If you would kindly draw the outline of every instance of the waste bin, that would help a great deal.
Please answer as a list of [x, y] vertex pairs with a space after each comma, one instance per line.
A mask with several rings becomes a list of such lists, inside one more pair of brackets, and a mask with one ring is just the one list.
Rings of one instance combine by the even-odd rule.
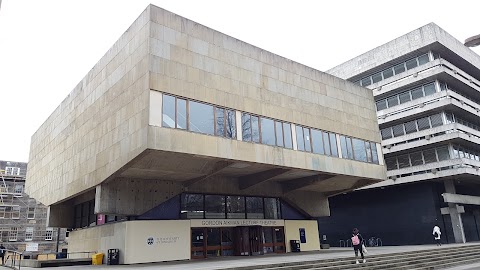
[[300, 241], [298, 240], [290, 240], [291, 253], [292, 252], [300, 252]]
[[97, 253], [93, 255], [92, 256], [92, 264], [95, 265], [99, 265], [103, 264], [103, 258], [104, 254], [102, 253]]
[[119, 249], [109, 249], [108, 251], [107, 264], [110, 265], [118, 265], [119, 263]]

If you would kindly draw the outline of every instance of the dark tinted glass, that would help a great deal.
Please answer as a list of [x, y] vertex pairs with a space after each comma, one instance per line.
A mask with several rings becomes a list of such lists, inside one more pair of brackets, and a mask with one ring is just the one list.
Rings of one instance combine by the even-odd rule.
[[424, 54], [424, 55], [418, 57], [418, 61], [419, 65], [421, 65], [425, 64], [429, 62], [429, 59], [428, 54]]
[[394, 69], [391, 68], [387, 69], [382, 72], [383, 74], [383, 78], [386, 79], [392, 76], [393, 76], [393, 70]]
[[405, 68], [404, 63], [402, 63], [396, 66], [394, 66], [395, 75], [396, 74], [397, 74], [401, 73], [405, 71]]
[[182, 194], [181, 199], [181, 218], [186, 219], [200, 219], [204, 218], [203, 211], [203, 207], [204, 203], [203, 196], [202, 194]]
[[409, 59], [406, 63], [406, 66], [407, 70], [417, 67], [417, 59], [415, 58], [410, 60]]
[[378, 73], [373, 75], [372, 74], [372, 79], [373, 83], [375, 83], [380, 81], [384, 78], [382, 78], [382, 73]]
[[265, 207], [265, 218], [268, 219], [279, 219], [281, 218], [280, 213], [280, 204], [278, 199], [276, 198], [266, 198], [264, 199]]
[[217, 218], [224, 219], [225, 217], [225, 197], [221, 195], [205, 195], [205, 218]]
[[232, 219], [245, 219], [245, 198], [242, 196], [227, 196], [226, 198], [227, 214], [227, 218]]
[[246, 197], [247, 218], [252, 219], [262, 219], [264, 218], [263, 207], [263, 198], [259, 197]]

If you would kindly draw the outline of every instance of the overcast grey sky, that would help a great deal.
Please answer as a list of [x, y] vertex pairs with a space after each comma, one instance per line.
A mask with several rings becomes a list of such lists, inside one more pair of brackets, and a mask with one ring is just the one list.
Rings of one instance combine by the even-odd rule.
[[[450, 1], [438, 0], [434, 1], [416, 0], [391, 1], [355, 0], [309, 1], [276, 1], [244, 0], [240, 1], [186, 0], [84, 0], [80, 1], [66, 0], [3, 0], [0, 11], [0, 114], [1, 118], [0, 141], [0, 160], [28, 161], [31, 136], [69, 93], [147, 6], [151, 3], [224, 33], [272, 52], [323, 71], [328, 69], [428, 23], [434, 22], [462, 42], [467, 38], [480, 33], [480, 1], [464, 0]], [[475, 48], [476, 53], [480, 53], [480, 48]]]

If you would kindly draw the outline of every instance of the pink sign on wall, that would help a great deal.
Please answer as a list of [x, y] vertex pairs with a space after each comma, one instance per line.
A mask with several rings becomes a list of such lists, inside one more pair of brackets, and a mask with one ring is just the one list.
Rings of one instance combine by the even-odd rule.
[[105, 215], [103, 214], [97, 214], [97, 225], [100, 225], [105, 224]]

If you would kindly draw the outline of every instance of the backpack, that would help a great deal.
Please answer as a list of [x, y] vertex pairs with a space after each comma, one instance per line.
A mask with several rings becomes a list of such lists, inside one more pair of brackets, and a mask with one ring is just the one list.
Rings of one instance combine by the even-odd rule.
[[351, 239], [352, 241], [352, 245], [359, 245], [360, 243], [360, 241], [358, 235], [354, 235]]

